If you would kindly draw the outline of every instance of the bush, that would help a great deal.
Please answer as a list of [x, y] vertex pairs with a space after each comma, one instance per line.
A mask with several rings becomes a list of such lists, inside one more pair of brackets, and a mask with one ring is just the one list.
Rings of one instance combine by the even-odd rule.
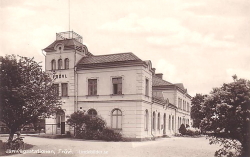
[[201, 133], [199, 129], [192, 128], [188, 126], [188, 128], [186, 128], [184, 124], [181, 124], [180, 129], [179, 127], [179, 131], [181, 135], [196, 136], [200, 135]]
[[191, 136], [197, 136], [201, 134], [200, 130], [193, 128], [190, 128], [186, 129], [186, 135]]
[[104, 120], [100, 117], [97, 116], [93, 117], [89, 115], [87, 115], [80, 111], [79, 111], [72, 114], [70, 119], [67, 120], [67, 123], [71, 126], [75, 127], [76, 131], [76, 138], [86, 139], [91, 140], [97, 140], [114, 141], [118, 141], [122, 140], [122, 135], [119, 133], [109, 128], [106, 128], [106, 124]]
[[119, 132], [115, 132], [115, 131], [109, 128], [105, 128], [102, 132], [101, 135], [101, 139], [107, 141], [121, 141], [122, 140], [122, 136]]
[[183, 124], [182, 123], [179, 129], [179, 131], [182, 135], [186, 135], [186, 130], [187, 132], [185, 125]]

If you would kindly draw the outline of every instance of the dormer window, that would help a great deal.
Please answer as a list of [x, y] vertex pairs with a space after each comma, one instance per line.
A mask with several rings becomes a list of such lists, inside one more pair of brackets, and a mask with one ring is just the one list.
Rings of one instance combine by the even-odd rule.
[[67, 57], [64, 61], [65, 69], [69, 69], [69, 59]]
[[56, 62], [57, 61], [53, 60], [51, 62], [51, 70], [55, 70], [56, 68]]
[[58, 69], [62, 69], [62, 59], [59, 59], [58, 62]]
[[54, 49], [58, 52], [59, 52], [63, 51], [64, 47], [63, 43], [57, 43], [54, 47]]

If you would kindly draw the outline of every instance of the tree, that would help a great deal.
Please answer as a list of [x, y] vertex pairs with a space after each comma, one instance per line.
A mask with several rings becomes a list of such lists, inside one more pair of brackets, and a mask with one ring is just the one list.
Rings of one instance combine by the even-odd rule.
[[204, 105], [204, 100], [206, 96], [207, 95], [197, 94], [196, 95], [196, 96], [192, 98], [191, 103], [192, 107], [191, 108], [191, 117], [193, 120], [193, 127], [198, 128], [200, 128], [200, 125], [201, 121], [205, 116], [201, 109], [202, 109], [203, 103]]
[[[213, 136], [210, 140], [211, 143], [220, 143], [225, 146], [216, 152], [216, 156], [225, 155], [231, 156], [235, 155], [229, 150], [233, 148], [237, 150], [238, 155], [243, 156], [250, 156], [250, 80], [240, 79], [233, 75], [234, 82], [226, 84], [219, 88], [214, 88], [210, 95], [205, 99], [204, 105], [202, 108], [202, 112], [205, 113], [205, 118], [201, 122], [201, 128], [207, 131], [213, 132], [212, 136]], [[237, 145], [237, 141], [241, 143], [241, 146]]]
[[51, 74], [43, 72], [41, 66], [31, 58], [24, 57], [12, 55], [8, 55], [3, 57], [1, 61], [0, 74], [0, 96], [1, 94], [0, 103], [0, 121], [4, 122], [10, 131], [9, 140], [12, 140], [15, 132], [25, 125], [35, 122], [39, 118], [45, 118], [49, 117], [57, 111], [60, 107], [61, 103], [55, 90], [53, 86], [53, 82]]

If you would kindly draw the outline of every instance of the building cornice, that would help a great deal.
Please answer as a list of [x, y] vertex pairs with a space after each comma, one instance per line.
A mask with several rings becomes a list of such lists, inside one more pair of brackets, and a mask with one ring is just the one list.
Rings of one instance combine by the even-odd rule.
[[180, 91], [181, 93], [186, 95], [187, 97], [191, 99], [192, 97], [185, 91], [187, 90], [184, 90], [177, 86], [173, 84], [171, 85], [167, 85], [153, 86], [152, 88], [155, 90], [167, 90], [171, 89]]
[[147, 67], [147, 64], [145, 62], [141, 61], [118, 61], [116, 62], [101, 63], [87, 64], [81, 64], [77, 63], [79, 64], [75, 67], [77, 67], [77, 71], [82, 70], [101, 69], [110, 68], [112, 68], [127, 67], [136, 66], [140, 66]]

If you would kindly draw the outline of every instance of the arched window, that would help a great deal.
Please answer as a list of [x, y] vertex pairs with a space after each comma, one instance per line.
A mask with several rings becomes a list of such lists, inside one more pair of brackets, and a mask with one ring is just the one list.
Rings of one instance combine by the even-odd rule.
[[157, 129], [160, 130], [160, 113], [158, 113], [158, 120], [157, 125]]
[[163, 120], [163, 134], [166, 134], [166, 113], [164, 113]]
[[169, 115], [169, 130], [171, 130], [171, 115]]
[[178, 126], [180, 125], [179, 120], [179, 116], [178, 118], [178, 125], [177, 125], [179, 130], [180, 127]]
[[65, 69], [69, 69], [69, 59], [67, 57], [64, 61], [64, 63]]
[[56, 61], [53, 59], [51, 62], [51, 70], [55, 70], [56, 68]]
[[58, 69], [62, 69], [62, 59], [59, 59], [58, 62]]
[[155, 129], [155, 125], [156, 121], [155, 112], [153, 112], [153, 117], [152, 121], [153, 125], [152, 126], [154, 131]]
[[60, 132], [56, 132], [60, 134], [65, 134], [65, 112], [61, 110], [56, 113], [56, 118], [57, 128], [60, 129]]
[[172, 130], [174, 130], [174, 116], [172, 116]]
[[120, 109], [115, 109], [112, 111], [111, 124], [111, 128], [118, 129], [122, 129], [122, 113]]
[[148, 127], [149, 117], [148, 110], [146, 108], [145, 113], [144, 121], [145, 127], [145, 131], [149, 130], [148, 129]]
[[95, 117], [97, 115], [97, 111], [94, 109], [89, 109], [87, 113], [89, 113], [87, 114], [92, 116], [90, 117]]

